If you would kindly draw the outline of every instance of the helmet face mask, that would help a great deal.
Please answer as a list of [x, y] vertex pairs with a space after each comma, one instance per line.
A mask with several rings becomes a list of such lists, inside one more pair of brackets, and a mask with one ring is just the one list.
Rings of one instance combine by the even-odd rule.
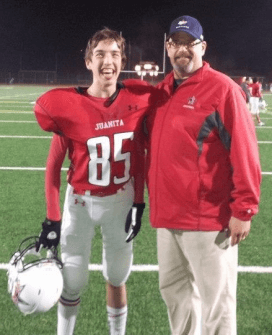
[[62, 263], [58, 258], [56, 249], [51, 249], [47, 251], [47, 255], [43, 257], [42, 252], [36, 252], [35, 247], [38, 237], [36, 236], [32, 236], [22, 241], [19, 247], [10, 260], [8, 268], [8, 291], [14, 303], [23, 314], [28, 314], [45, 312], [52, 308], [58, 301], [63, 289], [63, 280], [61, 271]]

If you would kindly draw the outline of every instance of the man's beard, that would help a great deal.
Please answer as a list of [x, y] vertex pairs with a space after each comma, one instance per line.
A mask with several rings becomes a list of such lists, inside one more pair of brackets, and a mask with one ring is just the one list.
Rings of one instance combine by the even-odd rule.
[[188, 60], [190, 61], [185, 64], [183, 64], [177, 61], [173, 64], [173, 68], [176, 73], [181, 75], [183, 76], [191, 73], [193, 69], [193, 65], [194, 65], [192, 60], [191, 58]]

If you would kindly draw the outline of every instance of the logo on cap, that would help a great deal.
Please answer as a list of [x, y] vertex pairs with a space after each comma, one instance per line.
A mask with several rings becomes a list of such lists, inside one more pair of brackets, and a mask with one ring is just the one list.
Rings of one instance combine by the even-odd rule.
[[183, 25], [187, 23], [187, 21], [183, 20], [178, 22], [179, 25]]

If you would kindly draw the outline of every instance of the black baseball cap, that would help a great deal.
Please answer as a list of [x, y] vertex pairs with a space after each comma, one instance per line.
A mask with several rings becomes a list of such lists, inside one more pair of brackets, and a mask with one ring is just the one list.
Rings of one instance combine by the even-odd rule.
[[185, 15], [175, 19], [171, 24], [169, 33], [168, 38], [173, 34], [177, 32], [181, 32], [182, 31], [187, 33], [193, 37], [194, 38], [203, 41], [204, 37], [203, 36], [203, 29], [201, 25], [198, 20], [190, 16]]

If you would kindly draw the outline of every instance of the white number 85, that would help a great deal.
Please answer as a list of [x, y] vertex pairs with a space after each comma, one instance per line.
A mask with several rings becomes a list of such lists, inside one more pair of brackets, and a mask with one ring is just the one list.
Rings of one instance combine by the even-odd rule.
[[[109, 186], [111, 173], [110, 168], [110, 159], [111, 153], [110, 138], [106, 136], [99, 136], [101, 137], [92, 138], [87, 141], [88, 148], [90, 157], [89, 166], [89, 183], [94, 185], [103, 186]], [[134, 136], [134, 132], [128, 132], [124, 133], [114, 134], [114, 157], [113, 155], [114, 162], [123, 161], [125, 167], [124, 172], [124, 176], [120, 178], [114, 176], [113, 180], [114, 184], [120, 184], [128, 181], [130, 177], [129, 173], [130, 167], [130, 152], [122, 153], [123, 140], [130, 139], [128, 140], [133, 140]], [[101, 154], [98, 153], [98, 147], [100, 147]], [[100, 169], [97, 167], [101, 167]]]

